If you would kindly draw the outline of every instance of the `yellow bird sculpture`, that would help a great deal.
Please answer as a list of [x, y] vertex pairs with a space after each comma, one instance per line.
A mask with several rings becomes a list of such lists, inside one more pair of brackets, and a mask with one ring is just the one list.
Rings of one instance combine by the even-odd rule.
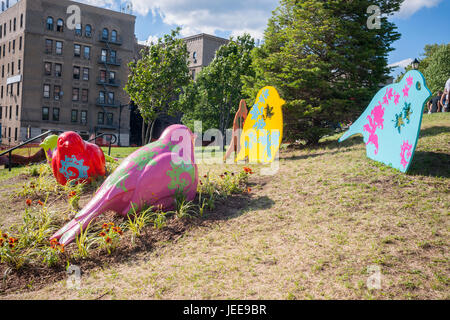
[[286, 103], [280, 97], [276, 89], [270, 86], [266, 86], [259, 91], [255, 102], [246, 118], [240, 140], [240, 151], [235, 161], [242, 161], [246, 159], [252, 163], [269, 163], [273, 161], [279, 149], [282, 140], [283, 130], [283, 117], [281, 107]]

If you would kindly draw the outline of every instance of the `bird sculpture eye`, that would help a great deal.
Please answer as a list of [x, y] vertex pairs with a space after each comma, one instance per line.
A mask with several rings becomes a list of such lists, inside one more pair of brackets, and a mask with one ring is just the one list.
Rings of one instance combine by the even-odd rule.
[[416, 83], [416, 88], [417, 90], [421, 90], [421, 85], [419, 81], [417, 82]]

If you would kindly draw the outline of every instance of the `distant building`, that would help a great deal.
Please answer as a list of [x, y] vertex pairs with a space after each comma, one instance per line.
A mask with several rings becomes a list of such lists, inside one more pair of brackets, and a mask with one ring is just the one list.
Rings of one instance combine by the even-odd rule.
[[[189, 67], [192, 78], [195, 80], [200, 71], [211, 63], [215, 56], [216, 52], [222, 45], [227, 44], [229, 40], [211, 35], [201, 33], [203, 34], [194, 35], [183, 39], [186, 43], [189, 54]], [[130, 124], [131, 130], [131, 144], [141, 144], [142, 138], [141, 129], [142, 131], [142, 118], [139, 113], [136, 106], [132, 105], [131, 110]], [[182, 114], [176, 116], [162, 115], [156, 120], [153, 132], [153, 138], [158, 138], [166, 127], [181, 122]], [[139, 50], [146, 47], [142, 45], [138, 45]]]
[[[38, 135], [50, 129], [62, 132], [70, 130], [78, 132], [85, 138], [101, 133], [118, 133], [120, 127], [120, 143], [124, 146], [129, 144], [130, 121], [129, 116], [129, 96], [123, 91], [128, 75], [128, 62], [134, 58], [136, 49], [135, 26], [135, 16], [66, 0], [22, 0], [0, 13], [0, 109], [1, 135], [5, 144], [9, 140], [16, 143]], [[71, 5], [77, 5], [81, 10], [81, 24], [70, 30], [66, 20], [72, 15], [67, 13], [67, 8]]]

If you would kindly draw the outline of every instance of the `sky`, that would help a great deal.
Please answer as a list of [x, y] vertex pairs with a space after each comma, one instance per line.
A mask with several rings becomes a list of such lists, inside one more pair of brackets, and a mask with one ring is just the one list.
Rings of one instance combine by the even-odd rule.
[[[263, 34], [273, 10], [278, 6], [278, 0], [128, 0], [76, 0], [76, 1], [115, 10], [120, 10], [128, 4], [132, 4], [132, 12], [136, 17], [136, 36], [140, 42], [153, 41], [178, 26], [182, 27], [182, 36], [188, 36], [200, 33], [207, 33], [226, 38], [248, 32], [256, 39], [263, 39]], [[395, 49], [389, 56], [388, 63], [392, 66], [397, 65], [392, 74], [394, 76], [401, 72], [406, 65], [416, 58], [420, 60], [425, 45], [436, 43], [450, 43], [450, 0], [404, 0], [400, 11], [389, 19], [396, 24], [402, 37], [392, 45]]]

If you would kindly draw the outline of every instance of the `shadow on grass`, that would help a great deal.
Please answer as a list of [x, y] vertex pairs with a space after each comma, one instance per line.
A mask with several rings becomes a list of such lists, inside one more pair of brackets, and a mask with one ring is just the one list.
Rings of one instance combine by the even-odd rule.
[[445, 153], [429, 152], [420, 151], [416, 151], [414, 155], [413, 162], [409, 170], [408, 169], [408, 174], [415, 175], [429, 176], [440, 177], [450, 177], [450, 155]]
[[419, 139], [420, 137], [433, 136], [438, 135], [442, 133], [450, 133], [450, 126], [435, 126], [424, 129], [423, 128], [420, 132]]

